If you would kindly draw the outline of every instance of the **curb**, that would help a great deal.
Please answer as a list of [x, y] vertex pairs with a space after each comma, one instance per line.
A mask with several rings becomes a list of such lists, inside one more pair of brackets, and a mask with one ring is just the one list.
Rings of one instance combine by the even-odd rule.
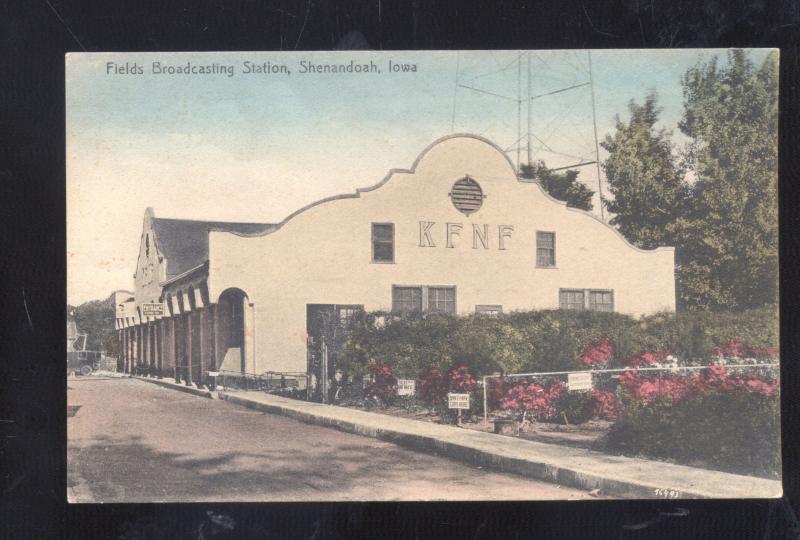
[[417, 420], [395, 419], [380, 414], [315, 403], [299, 402], [266, 394], [252, 397], [220, 392], [217, 398], [260, 411], [287, 416], [304, 422], [338, 429], [342, 431], [375, 438], [428, 453], [433, 453], [502, 472], [515, 474], [591, 491], [598, 489], [604, 494], [622, 498], [671, 499], [743, 498], [776, 498], [782, 495], [781, 481], [777, 481], [636, 458], [610, 455], [552, 444], [511, 438], [435, 424], [427, 425]]
[[206, 389], [202, 389], [192, 386], [187, 386], [183, 384], [172, 382], [167, 379], [161, 379], [139, 376], [131, 376], [131, 378], [140, 380], [158, 385], [163, 387], [172, 389], [198, 396], [213, 399], [218, 399], [217, 393]]

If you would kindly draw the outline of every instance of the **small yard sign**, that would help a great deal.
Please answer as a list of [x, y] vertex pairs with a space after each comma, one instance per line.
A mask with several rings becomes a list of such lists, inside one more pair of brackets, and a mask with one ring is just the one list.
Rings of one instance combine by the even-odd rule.
[[567, 382], [568, 390], [571, 391], [592, 390], [592, 376], [591, 372], [585, 371], [586, 372], [569, 373]]
[[402, 396], [411, 395], [415, 395], [415, 380], [411, 379], [398, 379], [397, 384], [397, 395]]
[[163, 303], [143, 303], [142, 306], [142, 316], [163, 316]]
[[462, 394], [458, 393], [448, 393], [448, 407], [451, 409], [470, 409], [470, 395], [466, 393]]

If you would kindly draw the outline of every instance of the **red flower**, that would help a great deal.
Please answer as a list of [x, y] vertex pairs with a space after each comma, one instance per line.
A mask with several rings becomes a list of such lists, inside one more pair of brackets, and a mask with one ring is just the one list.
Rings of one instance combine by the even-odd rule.
[[712, 352], [716, 356], [720, 358], [742, 358], [748, 347], [741, 340], [731, 339], [719, 347], [715, 347]]
[[615, 393], [609, 390], [592, 389], [592, 417], [596, 419], [615, 420], [621, 417], [623, 413], [622, 405]]
[[535, 383], [520, 383], [512, 387], [507, 391], [506, 398], [502, 399], [500, 405], [502, 409], [523, 410], [531, 413], [532, 417], [538, 420], [544, 420], [552, 418], [556, 415], [556, 410], [553, 404], [556, 400], [566, 388], [565, 384], [561, 382], [554, 382], [544, 387]]
[[420, 373], [420, 387], [419, 391], [420, 397], [424, 402], [430, 403], [434, 403], [442, 400], [447, 392], [447, 389], [442, 376], [439, 370], [435, 368], [430, 368]]
[[613, 344], [606, 337], [602, 337], [589, 345], [579, 358], [580, 363], [585, 366], [594, 366], [604, 364], [613, 356], [614, 350]]
[[755, 373], [732, 377], [724, 366], [710, 366], [701, 373], [690, 375], [683, 375], [661, 374], [654, 376], [641, 378], [634, 371], [626, 371], [618, 379], [619, 383], [627, 394], [633, 399], [642, 403], [647, 403], [657, 398], [667, 398], [674, 402], [691, 397], [704, 395], [710, 392], [727, 392], [734, 391], [757, 392], [769, 396], [774, 395], [778, 388], [778, 381], [766, 380]]
[[368, 371], [373, 377], [374, 381], [365, 390], [366, 397], [371, 398], [375, 397], [384, 401], [393, 396], [396, 390], [397, 382], [396, 378], [392, 375], [391, 368], [387, 365], [375, 363], [368, 366]]
[[762, 360], [775, 359], [778, 357], [779, 351], [778, 347], [750, 347], [748, 346], [745, 351], [746, 357], [751, 358]]
[[470, 372], [468, 367], [463, 364], [459, 364], [450, 371], [450, 389], [455, 392], [468, 393], [472, 391], [477, 386], [477, 382]]

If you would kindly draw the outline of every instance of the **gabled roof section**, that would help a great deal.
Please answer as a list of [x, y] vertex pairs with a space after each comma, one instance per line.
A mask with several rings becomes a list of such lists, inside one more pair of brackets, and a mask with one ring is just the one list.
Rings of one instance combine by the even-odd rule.
[[167, 260], [167, 280], [199, 266], [208, 260], [208, 233], [212, 230], [244, 235], [257, 235], [266, 233], [275, 228], [276, 224], [205, 221], [159, 218], [152, 217], [152, 225], [158, 250]]

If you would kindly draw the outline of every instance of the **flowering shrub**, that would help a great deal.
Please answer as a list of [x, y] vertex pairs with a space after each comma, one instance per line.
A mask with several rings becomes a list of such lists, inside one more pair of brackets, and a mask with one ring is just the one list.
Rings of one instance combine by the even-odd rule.
[[392, 374], [391, 369], [388, 365], [377, 363], [369, 364], [368, 370], [374, 381], [365, 389], [365, 397], [370, 398], [374, 398], [386, 403], [395, 395], [397, 384], [397, 380]]
[[579, 357], [579, 362], [585, 366], [597, 366], [607, 363], [614, 353], [614, 346], [607, 338], [602, 337], [589, 345]]
[[614, 392], [607, 390], [595, 389], [591, 390], [592, 403], [591, 416], [596, 419], [609, 420], [615, 420], [620, 418], [623, 413], [623, 409], [622, 404]]
[[450, 371], [449, 389], [453, 392], [464, 393], [468, 393], [474, 390], [477, 386], [477, 382], [470, 372], [468, 367], [463, 364], [459, 364]]
[[447, 387], [440, 371], [435, 368], [429, 368], [421, 372], [419, 376], [419, 396], [422, 401], [430, 404], [437, 403], [443, 400], [447, 392]]
[[752, 347], [740, 340], [734, 339], [730, 339], [722, 345], [713, 349], [712, 354], [720, 359], [727, 358], [739, 359], [742, 358], [753, 358], [762, 360], [776, 358], [778, 354], [778, 348], [774, 347]]
[[500, 401], [500, 407], [505, 410], [519, 410], [530, 412], [532, 417], [538, 420], [545, 420], [553, 418], [556, 414], [555, 401], [566, 389], [566, 385], [561, 382], [551, 382], [544, 387], [535, 383], [520, 383], [507, 390], [506, 397]]
[[688, 397], [674, 404], [663, 399], [627, 407], [624, 417], [614, 423], [606, 439], [606, 449], [630, 455], [641, 455], [674, 460], [682, 464], [729, 471], [741, 474], [754, 474], [775, 478], [780, 476], [780, 444], [779, 399], [759, 392], [740, 391], [722, 391]]
[[712, 392], [750, 392], [759, 393], [766, 396], [772, 396], [777, 392], [779, 385], [777, 380], [767, 379], [754, 372], [731, 376], [725, 366], [710, 366], [698, 374], [686, 375], [663, 374], [642, 377], [633, 371], [626, 371], [619, 378], [619, 383], [630, 398], [639, 403], [646, 404], [658, 398], [665, 398], [673, 402], [677, 402], [687, 398], [705, 395]]

